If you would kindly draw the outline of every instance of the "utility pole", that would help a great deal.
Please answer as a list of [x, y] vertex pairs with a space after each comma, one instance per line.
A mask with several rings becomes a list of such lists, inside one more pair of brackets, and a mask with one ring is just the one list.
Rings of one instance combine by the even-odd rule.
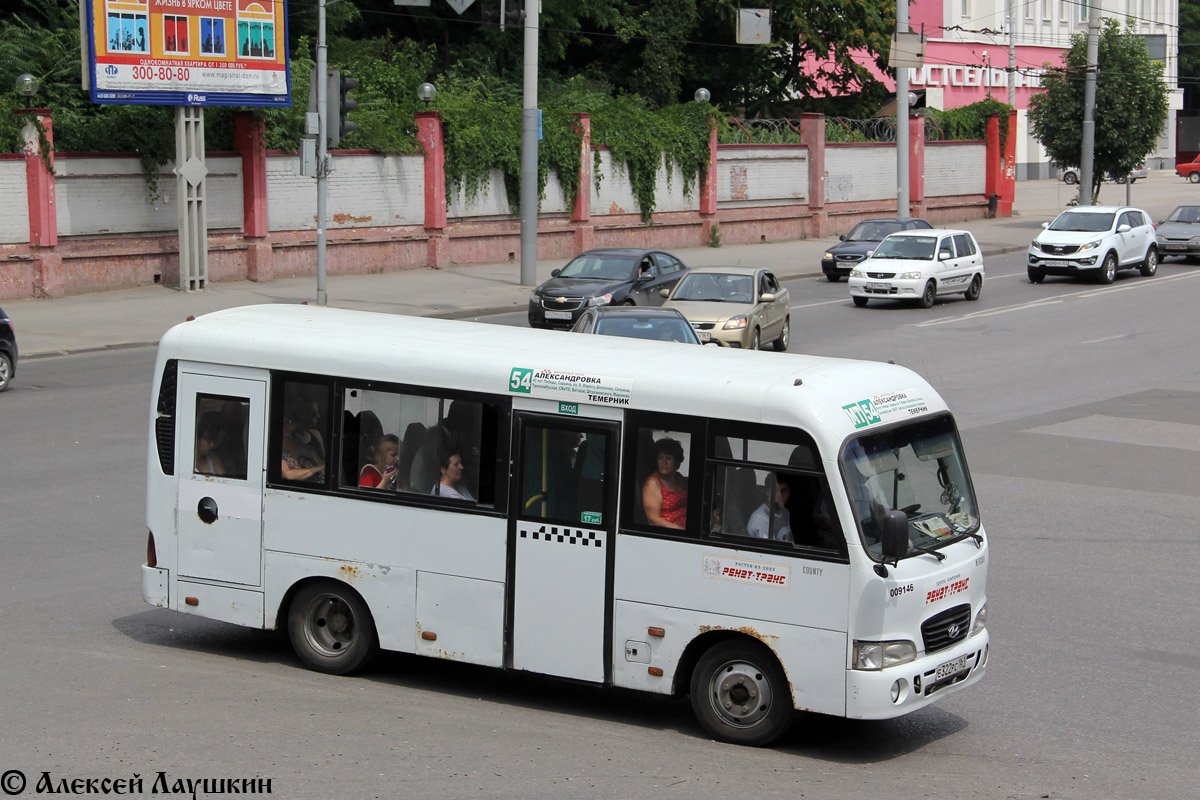
[[[1015, 38], [1016, 16], [1016, 5], [1015, 0], [1007, 0], [1007, 7], [1009, 23], [1008, 62], [1008, 104], [1014, 108], [1016, 107], [1016, 59]], [[1016, 132], [1012, 130], [1011, 135]]]
[[327, 134], [329, 123], [327, 109], [328, 93], [325, 0], [318, 0], [318, 30], [316, 52], [317, 105], [319, 118], [317, 144], [317, 238], [316, 242], [317, 276], [316, 304], [322, 306], [327, 304], [326, 283], [326, 208]]
[[1086, 71], [1080, 171], [1080, 191], [1078, 205], [1085, 206], [1092, 204], [1093, 188], [1093, 170], [1095, 135], [1094, 115], [1098, 64], [1098, 41], [1101, 22], [1099, 0], [1089, 0], [1088, 33], [1087, 44]]
[[[897, 216], [902, 219], [910, 217], [909, 192], [909, 98], [908, 66], [897, 66], [896, 71], [897, 146], [897, 163], [898, 201]], [[897, 15], [897, 34], [908, 33], [908, 3], [903, 1], [896, 3]]]
[[521, 145], [520, 234], [520, 285], [532, 286], [536, 284], [538, 212], [538, 106], [537, 75], [539, 10], [540, 0], [525, 0], [522, 134]]

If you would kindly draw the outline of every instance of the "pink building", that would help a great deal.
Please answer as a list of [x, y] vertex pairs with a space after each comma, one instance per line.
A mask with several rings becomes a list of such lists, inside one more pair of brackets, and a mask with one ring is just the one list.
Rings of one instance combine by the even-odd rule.
[[[924, 68], [909, 70], [910, 91], [924, 94], [924, 106], [943, 109], [959, 108], [991, 96], [1008, 103], [1010, 42], [1015, 52], [1015, 106], [1018, 110], [1016, 148], [1016, 179], [1045, 178], [1055, 174], [1042, 148], [1029, 133], [1027, 115], [1030, 97], [1038, 91], [1043, 64], [1061, 65], [1062, 54], [1069, 48], [1072, 33], [1085, 33], [1089, 0], [915, 0], [909, 7], [910, 29], [928, 37]], [[1176, 112], [1182, 108], [1182, 91], [1177, 87], [1178, 3], [1167, 0], [1099, 0], [1102, 16], [1132, 21], [1137, 32], [1144, 37], [1151, 59], [1163, 60], [1169, 90], [1169, 114], [1155, 154], [1146, 161], [1150, 168], [1174, 168], [1176, 149]], [[894, 92], [895, 84], [891, 75], [872, 70]]]

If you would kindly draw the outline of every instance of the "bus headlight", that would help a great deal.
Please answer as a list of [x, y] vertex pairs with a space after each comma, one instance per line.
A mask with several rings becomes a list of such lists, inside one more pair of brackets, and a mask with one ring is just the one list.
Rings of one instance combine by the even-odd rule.
[[854, 646], [854, 669], [870, 671], [875, 671], [911, 661], [916, 658], [916, 648], [913, 642], [905, 640], [879, 642], [855, 641]]
[[986, 630], [987, 610], [986, 601], [981, 607], [976, 616], [970, 635], [973, 636]]

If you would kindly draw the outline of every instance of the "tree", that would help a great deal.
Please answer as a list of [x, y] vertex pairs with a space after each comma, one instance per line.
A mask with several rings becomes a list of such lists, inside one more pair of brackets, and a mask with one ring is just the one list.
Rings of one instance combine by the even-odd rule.
[[[1099, 39], [1096, 85], [1092, 202], [1096, 199], [1104, 175], [1123, 176], [1142, 163], [1147, 155], [1154, 151], [1167, 118], [1167, 88], [1162, 79], [1163, 66], [1150, 60], [1144, 43], [1131, 26], [1123, 31], [1115, 20], [1106, 18]], [[1043, 146], [1052, 160], [1062, 165], [1079, 165], [1081, 160], [1087, 47], [1086, 34], [1075, 34], [1062, 68], [1049, 68], [1042, 80], [1044, 92], [1034, 96], [1030, 104], [1029, 117], [1033, 135]]]

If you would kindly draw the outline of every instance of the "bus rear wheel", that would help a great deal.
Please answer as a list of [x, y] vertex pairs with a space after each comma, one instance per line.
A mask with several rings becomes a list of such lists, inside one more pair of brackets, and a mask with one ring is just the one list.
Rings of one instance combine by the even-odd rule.
[[699, 660], [691, 678], [691, 701], [695, 715], [702, 726], [713, 738], [725, 742], [754, 746], [766, 746], [778, 738], [789, 728], [793, 715], [791, 697], [785, 675], [772, 653], [760, 644], [742, 641], [727, 641], [710, 648]]
[[366, 605], [356, 592], [344, 585], [333, 581], [320, 581], [307, 584], [298, 590], [289, 606], [288, 623], [289, 636], [293, 647], [299, 658], [310, 669], [331, 674], [347, 674], [365, 665], [376, 653], [376, 634], [372, 617]]

